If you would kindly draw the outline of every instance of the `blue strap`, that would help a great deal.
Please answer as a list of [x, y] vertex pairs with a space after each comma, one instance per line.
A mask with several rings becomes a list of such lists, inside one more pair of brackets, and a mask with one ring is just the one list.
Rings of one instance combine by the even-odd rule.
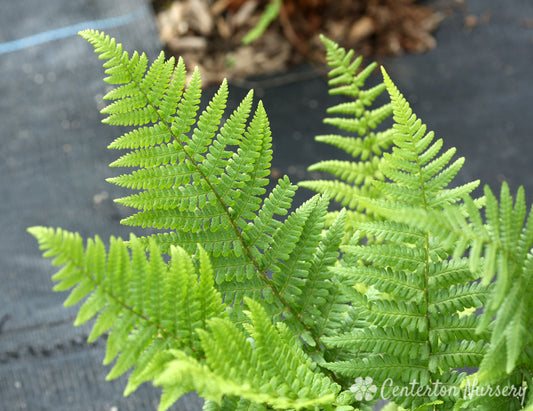
[[44, 32], [8, 42], [0, 43], [0, 55], [15, 51], [21, 50], [29, 47], [76, 35], [79, 31], [87, 29], [97, 29], [102, 30], [122, 26], [131, 23], [145, 15], [147, 11], [145, 7], [121, 16], [84, 22], [69, 26]]

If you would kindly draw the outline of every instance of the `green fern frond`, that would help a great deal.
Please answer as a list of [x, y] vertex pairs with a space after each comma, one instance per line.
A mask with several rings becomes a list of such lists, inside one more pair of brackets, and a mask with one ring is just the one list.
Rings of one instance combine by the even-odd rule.
[[[390, 94], [393, 107], [395, 123], [393, 127], [395, 131], [393, 154], [384, 153], [385, 162], [382, 172], [393, 182], [376, 182], [375, 184], [382, 192], [386, 192], [398, 199], [403, 199], [413, 206], [419, 206], [425, 208], [432, 208], [460, 201], [462, 196], [471, 192], [480, 182], [474, 182], [463, 185], [458, 191], [457, 187], [453, 197], [449, 198], [445, 195], [449, 183], [455, 176], [465, 160], [461, 158], [449, 165], [450, 161], [456, 150], [451, 149], [435, 158], [442, 144], [439, 140], [433, 144], [433, 132], [426, 133], [426, 127], [413, 113], [407, 102], [390, 79], [383, 69], [384, 81]], [[445, 198], [447, 203], [442, 204]]]
[[287, 327], [280, 322], [274, 327], [266, 312], [259, 302], [247, 299], [246, 303], [250, 309], [248, 315], [251, 321], [246, 328], [249, 333], [248, 336], [230, 321], [222, 318], [209, 321], [210, 331], [199, 331], [205, 353], [205, 363], [200, 362], [177, 350], [169, 351], [173, 358], [165, 364], [164, 370], [155, 381], [156, 385], [162, 385], [166, 390], [173, 389], [187, 391], [194, 389], [201, 395], [209, 400], [220, 404], [224, 410], [225, 396], [236, 396], [260, 404], [266, 404], [275, 409], [300, 409], [318, 405], [325, 409], [333, 409], [334, 401], [340, 387], [318, 371], [312, 361], [307, 357], [297, 341]]
[[[393, 134], [391, 129], [377, 130], [383, 122], [391, 116], [392, 106], [387, 102], [372, 109], [374, 102], [386, 89], [384, 82], [364, 90], [365, 83], [378, 65], [374, 63], [359, 71], [362, 61], [361, 57], [354, 59], [354, 52], [343, 49], [336, 43], [322, 36], [327, 53], [327, 61], [330, 68], [329, 77], [330, 95], [346, 95], [351, 101], [334, 105], [327, 110], [329, 116], [324, 119], [324, 123], [334, 126], [348, 135], [340, 135], [336, 134], [317, 136], [316, 140], [338, 147], [352, 156], [358, 162], [323, 161], [309, 167], [309, 171], [318, 171], [330, 174], [336, 178], [332, 180], [305, 181], [298, 184], [319, 193], [327, 193], [335, 201], [352, 210], [356, 220], [365, 219], [364, 210], [357, 200], [360, 195], [372, 197], [376, 195], [372, 182], [376, 180], [383, 180], [384, 177], [380, 170], [383, 153], [391, 147]], [[347, 230], [352, 231], [350, 224], [351, 218], [347, 220]], [[358, 137], [350, 136], [355, 133]]]
[[[81, 33], [107, 61], [104, 65], [109, 83], [117, 86], [105, 96], [111, 102], [103, 111], [106, 123], [136, 127], [111, 143], [110, 148], [128, 150], [111, 166], [134, 167], [133, 172], [110, 178], [110, 182], [140, 191], [117, 201], [138, 211], [124, 220], [124, 224], [163, 228], [169, 231], [138, 239], [132, 236], [129, 242], [112, 239], [108, 253], [100, 240], [90, 240], [85, 251], [79, 236], [37, 228], [30, 229], [51, 255], [57, 255], [55, 262], [67, 264], [54, 278], [59, 281], [56, 291], [74, 288], [66, 303], [74, 304], [86, 297], [76, 323], [97, 317], [90, 336], [91, 341], [110, 329], [104, 363], [116, 360], [108, 378], [115, 378], [133, 368], [126, 391], [127, 395], [147, 380], [164, 386], [160, 407], [164, 410], [185, 392], [195, 388], [208, 399], [240, 397], [255, 403], [265, 403], [282, 408], [303, 408], [333, 403], [340, 388], [308, 355], [321, 358], [321, 336], [331, 335], [351, 321], [348, 298], [329, 271], [329, 267], [336, 264], [339, 256], [338, 246], [344, 237], [344, 212], [333, 224], [332, 230], [324, 232], [328, 200], [328, 196], [315, 196], [281, 221], [280, 217], [288, 214], [296, 188], [285, 176], [265, 197], [272, 154], [268, 119], [261, 103], [253, 110], [253, 94], [249, 93], [228, 118], [224, 121], [228, 92], [227, 81], [223, 83], [204, 111], [199, 110], [202, 92], [199, 72], [195, 71], [187, 85], [184, 61], [165, 60], [163, 54], [149, 66], [146, 56], [135, 53], [130, 57], [116, 41], [103, 33], [89, 30]], [[269, 366], [266, 356], [276, 362], [277, 374], [240, 375], [226, 374], [217, 362], [222, 356], [211, 354], [226, 347], [219, 331], [231, 335], [235, 333], [262, 341], [260, 350], [243, 363], [259, 369]], [[166, 367], [177, 360], [183, 367], [177, 374]], [[244, 315], [244, 300], [251, 309], [251, 325]], [[245, 387], [270, 384], [272, 391]], [[209, 321], [215, 317], [232, 318], [222, 322]], [[347, 287], [351, 280], [341, 279], [339, 283]], [[261, 307], [255, 306], [251, 298], [261, 301]], [[168, 264], [162, 253], [171, 255]], [[209, 345], [218, 340], [219, 348]]]
[[418, 212], [412, 210], [409, 217], [401, 217], [405, 222], [433, 232], [440, 240], [441, 244], [448, 244], [456, 256], [468, 252], [468, 264], [483, 276], [483, 284], [487, 284], [497, 275], [480, 321], [477, 327], [478, 332], [485, 332], [490, 325], [492, 331], [491, 344], [480, 366], [480, 372], [476, 374], [480, 384], [496, 382], [521, 366], [521, 354], [532, 337], [530, 330], [532, 312], [530, 308], [533, 266], [533, 257], [531, 251], [533, 244], [533, 225], [530, 212], [526, 219], [525, 195], [522, 187], [518, 191], [514, 200], [506, 183], [503, 183], [499, 201], [487, 186], [484, 191], [485, 216], [470, 197], [464, 197], [464, 206], [449, 206], [440, 212]]
[[[399, 386], [406, 385], [415, 380], [423, 385], [452, 380], [458, 390], [462, 377], [456, 376], [456, 368], [479, 365], [486, 351], [486, 340], [475, 334], [480, 322], [474, 315], [461, 320], [457, 313], [482, 306], [487, 298], [488, 286], [473, 282], [479, 278], [480, 270], [470, 271], [468, 259], [451, 257], [452, 248], [443, 247], [431, 230], [393, 217], [398, 214], [408, 214], [419, 209], [439, 211], [451, 204], [458, 204], [464, 196], [475, 188], [476, 182], [453, 189], [446, 188], [463, 164], [462, 158], [453, 162], [454, 148], [439, 155], [443, 143], [439, 140], [433, 142], [433, 132], [426, 133], [426, 128], [413, 112], [406, 101], [384, 72], [384, 81], [390, 94], [394, 118], [394, 146], [391, 153], [384, 153], [379, 168], [387, 180], [373, 180], [373, 186], [378, 190], [369, 195], [353, 194], [360, 205], [382, 217], [368, 222], [363, 220], [354, 224], [356, 232], [349, 244], [340, 247], [344, 252], [343, 263], [331, 269], [338, 275], [361, 284], [361, 286], [343, 288], [360, 315], [370, 326], [362, 327], [337, 336], [323, 337], [324, 344], [341, 351], [338, 356], [344, 361], [328, 362], [325, 366], [345, 377], [357, 376], [354, 372], [363, 373], [382, 382], [390, 378]], [[449, 409], [452, 400], [446, 396], [435, 398], [428, 396], [417, 398], [397, 394], [390, 397], [403, 406], [413, 408], [436, 400], [443, 401], [443, 409]]]
[[[302, 312], [296, 300], [306, 285], [307, 270], [319, 243], [324, 222], [326, 199], [314, 199], [301, 207], [281, 223], [277, 217], [288, 214], [295, 188], [286, 177], [281, 179], [270, 195], [264, 197], [270, 171], [272, 144], [268, 118], [261, 102], [252, 111], [253, 93], [249, 93], [226, 121], [222, 121], [228, 97], [228, 84], [224, 81], [204, 111], [198, 112], [201, 96], [201, 80], [198, 71], [194, 72], [189, 83], [185, 85], [186, 72], [182, 60], [174, 67], [172, 59], [165, 62], [163, 54], [149, 67], [144, 57], [130, 56], [121, 47], [103, 33], [90, 30], [80, 33], [95, 46], [95, 50], [111, 60], [105, 63], [106, 72], [112, 75], [112, 83], [121, 85], [105, 97], [114, 101], [103, 110], [110, 124], [144, 125], [116, 139], [109, 147], [130, 150], [111, 165], [138, 168], [131, 173], [108, 179], [112, 183], [142, 191], [116, 201], [135, 209], [137, 213], [123, 220], [124, 224], [170, 230], [141, 240], [147, 246], [152, 239], [165, 251], [177, 243], [193, 254], [198, 244], [209, 253], [219, 289], [223, 291], [224, 301], [240, 304], [245, 296], [262, 297], [273, 305], [271, 313], [289, 311], [294, 326], [302, 330], [311, 327], [303, 325]], [[242, 284], [223, 284], [236, 281]]]
[[[360, 89], [364, 86], [366, 80], [377, 66], [376, 62], [370, 65], [358, 73], [359, 68], [362, 62], [362, 57], [354, 58], [354, 50], [349, 50], [348, 52], [333, 41], [323, 36], [320, 37], [326, 48], [326, 59], [331, 69], [329, 76], [331, 77], [330, 81], [330, 85], [334, 87], [331, 94], [343, 94], [355, 97], [360, 93]], [[382, 84], [378, 88], [364, 93], [360, 100], [360, 104], [370, 106], [375, 98], [385, 90]]]
[[99, 237], [88, 240], [85, 250], [80, 236], [59, 229], [55, 230], [42, 227], [33, 227], [28, 230], [38, 241], [46, 257], [54, 257], [53, 264], [65, 266], [53, 278], [57, 283], [55, 290], [72, 290], [65, 302], [66, 306], [76, 304], [85, 298], [74, 324], [80, 325], [97, 316], [88, 340], [92, 341], [109, 330], [104, 363], [108, 364], [116, 359], [115, 365], [108, 374], [107, 379], [117, 378], [134, 366], [126, 392], [132, 392], [140, 384], [135, 380], [159, 353], [170, 348], [181, 349], [194, 356], [198, 356], [201, 349], [198, 330], [206, 327], [209, 319], [216, 317], [225, 318], [225, 306], [219, 293], [214, 287], [214, 275], [207, 253], [199, 248], [197, 264], [182, 248], [171, 247], [169, 263], [165, 263], [155, 242], [149, 242], [149, 260], [141, 243], [133, 234], [127, 243], [119, 238], [111, 237], [108, 253]]

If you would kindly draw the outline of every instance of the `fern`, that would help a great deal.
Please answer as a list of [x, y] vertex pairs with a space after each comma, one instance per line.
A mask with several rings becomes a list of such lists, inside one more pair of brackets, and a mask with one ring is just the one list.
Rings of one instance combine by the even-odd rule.
[[[107, 378], [116, 378], [130, 371], [126, 396], [148, 380], [163, 388], [159, 410], [166, 410], [184, 393], [195, 390], [205, 399], [204, 410], [315, 409], [345, 411], [370, 408], [378, 394], [393, 401], [387, 409], [518, 409], [533, 406], [533, 395], [524, 393], [532, 386], [533, 355], [531, 325], [533, 219], [528, 217], [522, 188], [513, 199], [504, 183], [498, 201], [487, 186], [481, 199], [470, 198], [478, 182], [449, 187], [465, 160], [454, 159], [455, 148], [441, 152], [443, 145], [419, 120], [384, 70], [384, 81], [371, 89], [362, 90], [374, 66], [357, 73], [361, 61], [326, 38], [333, 94], [344, 94], [355, 100], [332, 107], [327, 122], [360, 137], [327, 136], [319, 138], [352, 154], [357, 162], [323, 162], [313, 167], [332, 174], [337, 180], [301, 183], [320, 193], [289, 213], [296, 188], [285, 176], [267, 193], [272, 152], [269, 122], [261, 101], [254, 106], [252, 91], [231, 114], [226, 113], [228, 87], [225, 81], [204, 110], [200, 112], [201, 82], [197, 69], [189, 76], [181, 59], [177, 63], [161, 54], [150, 66], [145, 54], [127, 54], [115, 40], [97, 31], [81, 32], [105, 61], [106, 81], [115, 87], [104, 97], [111, 102], [102, 111], [108, 124], [132, 127], [108, 147], [125, 151], [111, 166], [134, 168], [107, 181], [137, 191], [117, 201], [136, 210], [122, 224], [161, 229], [154, 235], [126, 240], [110, 237], [107, 248], [97, 236], [84, 242], [79, 235], [59, 229], [33, 227], [28, 229], [52, 263], [62, 267], [53, 277], [56, 291], [71, 290], [64, 305], [81, 304], [75, 326], [95, 318], [89, 341], [108, 333], [104, 364], [115, 363]], [[520, 390], [522, 396], [472, 395], [474, 384]], [[329, 197], [346, 202], [350, 209], [328, 214]], [[385, 89], [392, 101], [372, 110], [368, 108]], [[372, 130], [393, 113], [393, 127], [380, 133]], [[371, 378], [373, 395], [356, 391]], [[404, 389], [414, 385], [427, 388], [419, 395]], [[471, 377], [459, 371], [466, 366], [479, 369]]]
[[307, 357], [285, 324], [279, 322], [277, 327], [271, 323], [265, 311], [259, 302], [247, 299], [246, 303], [251, 310], [247, 313], [251, 321], [246, 328], [246, 334], [238, 329], [232, 322], [226, 319], [215, 319], [210, 322], [210, 332], [202, 331], [201, 336], [206, 358], [206, 364], [202, 364], [179, 351], [173, 351], [166, 354], [174, 356], [173, 360], [167, 364], [165, 371], [155, 379], [155, 384], [165, 387], [183, 385], [195, 390], [204, 397], [215, 402], [221, 402], [224, 395], [233, 395], [258, 403], [269, 403], [273, 408], [298, 409], [321, 405], [325, 409], [333, 408], [332, 403], [340, 387], [316, 369], [316, 365]]
[[[287, 214], [295, 189], [286, 177], [280, 181], [269, 196], [264, 198], [272, 153], [268, 120], [261, 102], [252, 115], [252, 92], [248, 94], [231, 116], [221, 125], [228, 95], [227, 82], [223, 83], [205, 110], [198, 116], [199, 103], [201, 98], [201, 83], [198, 71], [194, 72], [189, 84], [185, 87], [186, 70], [181, 60], [174, 66], [173, 58], [165, 62], [163, 54], [147, 69], [146, 58], [135, 54], [130, 58], [115, 41], [102, 33], [88, 31], [80, 33], [91, 42], [101, 57], [109, 60], [104, 66], [108, 75], [107, 82], [120, 85], [103, 98], [115, 101], [101, 111], [109, 116], [103, 121], [110, 124], [142, 126], [113, 141], [109, 148], [130, 150], [111, 165], [139, 168], [133, 172], [109, 179], [112, 183], [142, 191], [116, 201], [140, 211], [122, 221], [128, 225], [147, 226], [170, 230], [142, 240], [147, 245], [152, 238], [165, 253], [172, 244], [178, 244], [191, 254], [199, 243], [210, 255], [217, 281], [227, 303], [240, 304], [245, 296], [254, 297], [263, 296], [274, 305], [273, 311], [302, 311], [291, 296], [305, 285], [305, 268], [320, 240], [321, 222], [326, 211], [324, 199], [313, 198], [282, 222], [275, 217]], [[267, 276], [267, 272], [274, 272], [273, 279]], [[302, 323], [295, 314], [294, 323]], [[288, 293], [286, 287], [297, 287]]]
[[[458, 384], [465, 375], [457, 375], [456, 369], [466, 366], [474, 367], [479, 365], [485, 351], [484, 340], [473, 331], [479, 320], [474, 314], [460, 317], [456, 314], [468, 309], [481, 307], [486, 299], [487, 287], [474, 281], [479, 278], [479, 271], [469, 269], [468, 261], [463, 258], [451, 258], [451, 252], [438, 242], [432, 232], [389, 219], [356, 224], [356, 228], [363, 234], [380, 240], [378, 244], [345, 245], [343, 250], [351, 261], [355, 260], [363, 262], [355, 265], [348, 262], [335, 269], [336, 273], [375, 288], [379, 294], [372, 298], [353, 288], [345, 289], [371, 326], [353, 330], [348, 333], [323, 339], [327, 346], [336, 347], [353, 354], [353, 359], [328, 363], [327, 368], [348, 377], [368, 375], [383, 384], [391, 378], [397, 386], [405, 386], [416, 380], [423, 386], [434, 384], [438, 381], [450, 385]], [[458, 203], [462, 195], [472, 192], [477, 182], [451, 189], [445, 188], [460, 169], [463, 158], [450, 163], [455, 150], [451, 149], [438, 155], [442, 145], [412, 112], [408, 104], [384, 71], [384, 80], [391, 98], [395, 122], [394, 145], [392, 153], [385, 153], [381, 169], [387, 180], [373, 182], [379, 192], [377, 198], [359, 196], [359, 202], [378, 214], [382, 206], [408, 215], [410, 209], [439, 210], [445, 205]], [[393, 399], [403, 406], [414, 407], [430, 404], [437, 399], [430, 396], [411, 397], [393, 394]], [[454, 399], [443, 397], [441, 407], [448, 408], [453, 405]]]
[[[532, 297], [533, 257], [531, 250], [533, 246], [533, 223], [530, 210], [526, 219], [525, 193], [520, 187], [514, 199], [511, 195], [507, 183], [502, 183], [499, 202], [487, 185], [484, 189], [484, 197], [476, 203], [469, 197], [465, 197], [463, 206], [457, 207], [447, 206], [444, 211], [444, 219], [435, 220], [435, 215], [420, 211], [408, 216], [397, 216], [399, 218], [438, 233], [443, 244], [449, 244], [457, 256], [468, 252], [469, 266], [478, 268], [483, 275], [483, 283], [488, 284], [497, 276], [497, 280], [490, 295], [480, 322], [477, 326], [478, 334], [492, 328], [492, 335], [489, 348], [480, 365], [479, 371], [469, 378], [464, 384], [514, 386], [525, 389], [531, 385], [531, 376], [530, 372], [533, 362], [531, 354], [532, 328], [531, 316], [533, 312], [530, 302]], [[518, 404], [516, 398], [509, 398], [504, 406], [510, 409], [518, 409], [524, 404]], [[478, 398], [464, 403], [468, 407], [484, 405], [483, 401]], [[484, 217], [481, 212], [480, 204], [484, 204]]]
[[[376, 100], [387, 90], [383, 81], [374, 86], [364, 89], [367, 81], [378, 64], [373, 63], [361, 69], [362, 57], [354, 58], [354, 50], [347, 51], [334, 42], [322, 36], [321, 38], [327, 50], [327, 62], [330, 68], [329, 76], [330, 94], [347, 97], [349, 101], [334, 105], [327, 110], [328, 115], [323, 122], [335, 127], [346, 135], [334, 134], [316, 136], [316, 141], [332, 145], [352, 156], [357, 161], [323, 160], [309, 167], [309, 171], [317, 171], [333, 175], [333, 179], [325, 180], [303, 181], [298, 185], [320, 193], [329, 193], [332, 199], [348, 209], [347, 216], [347, 225], [348, 231], [353, 224], [366, 218], [358, 199], [360, 195], [371, 196], [378, 195], [372, 183], [376, 180], [380, 181], [385, 178], [380, 169], [383, 159], [382, 155], [392, 146], [393, 128], [377, 131], [384, 121], [391, 117], [392, 109], [390, 101], [376, 106]], [[330, 213], [329, 220], [333, 220], [337, 213]]]
[[[228, 315], [239, 325], [244, 321], [242, 304], [245, 298], [260, 300], [274, 323], [283, 321], [290, 330], [308, 342], [310, 351], [318, 350], [320, 337], [341, 321], [345, 302], [327, 270], [339, 257], [338, 246], [343, 235], [343, 216], [327, 235], [322, 235], [328, 198], [315, 196], [280, 222], [279, 217], [287, 214], [296, 188], [285, 176], [266, 197], [264, 187], [268, 182], [271, 154], [271, 136], [265, 110], [260, 102], [253, 111], [251, 91], [222, 125], [228, 93], [226, 81], [202, 113], [198, 114], [202, 83], [198, 71], [193, 72], [189, 85], [184, 85], [187, 74], [182, 60], [165, 60], [163, 53], [148, 67], [147, 56], [135, 53], [130, 57], [114, 39], [98, 31], [85, 31], [80, 34], [91, 43], [105, 63], [107, 82], [116, 86], [104, 98], [113, 102], [101, 111], [108, 116], [103, 121], [109, 124], [137, 127], [112, 142], [109, 148], [128, 150], [112, 166], [136, 168], [133, 172], [109, 179], [112, 183], [140, 191], [117, 201], [138, 211], [124, 220], [123, 224], [155, 227], [168, 231], [122, 243], [121, 260], [114, 259], [116, 245], [113, 239], [108, 265], [115, 267], [106, 272], [100, 262], [97, 278], [117, 277], [107, 289], [111, 297], [122, 302], [130, 310], [125, 313], [107, 308], [89, 269], [79, 264], [95, 259], [106, 261], [105, 253], [98, 239], [98, 254], [94, 257], [92, 241], [88, 243], [86, 260], [72, 260], [69, 251], [72, 234], [64, 241], [50, 239], [55, 235], [43, 227], [29, 230], [41, 241], [43, 247], [58, 243], [55, 251], [68, 266], [78, 267], [79, 272], [57, 286], [58, 291], [76, 287], [68, 305], [87, 297], [88, 314], [82, 309], [84, 321], [99, 313], [106, 328], [99, 326], [95, 338], [116, 322], [105, 361], [111, 362], [123, 342], [131, 341], [133, 352], [128, 349], [109, 376], [116, 377], [140, 361], [140, 371], [135, 371], [126, 392], [130, 392], [138, 386], [144, 367], [152, 362], [159, 352], [150, 345], [166, 333], [163, 325], [149, 331], [135, 325], [152, 316], [135, 308], [150, 291], [154, 296], [144, 303], [149, 309], [166, 316], [186, 314], [185, 320], [173, 326], [172, 331], [186, 340], [185, 346], [165, 344], [160, 350], [178, 350], [196, 361], [204, 361], [206, 346], [195, 337], [210, 317], [204, 312], [203, 322], [195, 321], [196, 309], [204, 305], [203, 300], [188, 302], [176, 311], [157, 299], [167, 280], [160, 276], [140, 287], [139, 278], [152, 264], [163, 267], [161, 253], [173, 252], [177, 245], [185, 257], [194, 259], [208, 257], [215, 281], [210, 293], [220, 297], [220, 319]], [[132, 248], [136, 275], [130, 276], [123, 265], [126, 244]], [[139, 254], [144, 247], [150, 248], [155, 262], [145, 263]], [[169, 395], [174, 400], [185, 391], [172, 389]], [[264, 402], [271, 402], [273, 393], [263, 393]], [[164, 393], [161, 409], [171, 404]], [[77, 239], [76, 252], [83, 256], [83, 248]], [[156, 324], [170, 321], [156, 314]], [[185, 281], [182, 286], [187, 289], [191, 281]], [[134, 344], [142, 334], [142, 343]]]
[[37, 239], [46, 257], [54, 257], [53, 265], [66, 265], [52, 277], [57, 283], [54, 290], [59, 291], [73, 289], [63, 305], [71, 306], [88, 297], [80, 308], [74, 324], [80, 325], [97, 316], [88, 340], [93, 341], [109, 330], [106, 354], [103, 364], [109, 364], [116, 358], [116, 362], [106, 379], [113, 379], [119, 377], [135, 365], [135, 369], [131, 374], [125, 394], [132, 392], [139, 384], [137, 379], [158, 353], [170, 349], [180, 349], [195, 356], [202, 347], [198, 330], [206, 327], [211, 318], [225, 318], [227, 314], [221, 296], [214, 287], [214, 275], [207, 253], [200, 248], [195, 262], [182, 248], [172, 246], [170, 253], [170, 263], [164, 262], [160, 251], [154, 241], [150, 241], [148, 259], [141, 241], [132, 235], [127, 243], [119, 238], [111, 237], [108, 252], [99, 237], [88, 240], [85, 250], [80, 235], [41, 227], [34, 227], [29, 230]]

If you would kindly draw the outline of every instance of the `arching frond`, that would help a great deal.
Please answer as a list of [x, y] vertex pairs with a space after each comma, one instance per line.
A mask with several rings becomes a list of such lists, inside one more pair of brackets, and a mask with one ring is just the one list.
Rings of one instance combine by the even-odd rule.
[[[228, 96], [228, 83], [224, 81], [203, 112], [199, 110], [202, 93], [199, 71], [195, 71], [186, 86], [186, 71], [181, 59], [175, 67], [172, 59], [165, 61], [163, 54], [149, 66], [146, 58], [124, 52], [122, 46], [103, 33], [88, 30], [81, 33], [107, 61], [104, 66], [110, 82], [119, 86], [105, 96], [114, 101], [102, 111], [108, 116], [105, 121], [111, 124], [143, 126], [116, 139], [109, 147], [130, 150], [111, 165], [137, 168], [133, 172], [109, 179], [113, 183], [141, 191], [116, 201], [138, 211], [124, 220], [123, 224], [157, 228], [169, 230], [141, 240], [147, 246], [153, 239], [165, 252], [173, 245], [179, 245], [192, 254], [199, 243], [210, 255], [218, 286], [225, 301], [240, 304], [245, 296], [253, 297], [262, 296], [273, 304], [272, 312], [297, 311], [299, 307], [296, 301], [306, 284], [307, 270], [319, 243], [324, 222], [326, 199], [315, 198], [301, 207], [283, 221], [279, 217], [288, 213], [295, 189], [286, 177], [280, 180], [269, 196], [265, 196], [272, 155], [271, 135], [267, 115], [261, 102], [253, 110], [253, 93], [249, 93], [227, 119], [223, 122]], [[307, 328], [299, 315], [293, 315], [294, 326], [300, 329]]]
[[483, 284], [487, 285], [497, 275], [476, 331], [485, 333], [490, 327], [492, 332], [489, 347], [480, 366], [479, 373], [475, 374], [480, 384], [494, 384], [526, 365], [521, 363], [521, 356], [531, 338], [531, 311], [533, 260], [531, 250], [533, 246], [533, 226], [530, 212], [526, 219], [525, 198], [523, 188], [519, 189], [514, 200], [510, 193], [508, 186], [503, 183], [499, 201], [489, 188], [485, 186], [483, 202], [485, 209], [481, 209], [470, 197], [464, 197], [464, 204], [456, 206], [447, 206], [442, 212], [412, 211], [409, 215], [405, 214], [396, 216], [407, 223], [435, 233], [441, 244], [453, 250], [455, 255], [462, 255], [468, 252], [467, 262], [470, 269], [476, 269], [483, 277]]
[[127, 243], [119, 238], [111, 237], [108, 252], [99, 237], [88, 240], [84, 250], [82, 238], [77, 234], [41, 227], [33, 227], [28, 230], [36, 237], [45, 256], [54, 258], [53, 263], [64, 267], [52, 277], [57, 283], [55, 290], [72, 290], [64, 305], [69, 306], [85, 300], [79, 310], [75, 325], [80, 325], [96, 317], [89, 339], [90, 342], [109, 331], [104, 365], [117, 360], [106, 378], [111, 379], [119, 377], [133, 367], [126, 393], [135, 390], [140, 383], [137, 379], [151, 363], [157, 354], [171, 348], [183, 350], [194, 356], [198, 356], [201, 350], [198, 330], [206, 328], [208, 320], [216, 317], [225, 318], [227, 314], [221, 296], [214, 286], [214, 274], [208, 257], [204, 249], [199, 249], [196, 262], [181, 248], [173, 246], [170, 251], [170, 261], [165, 263], [155, 242], [150, 242], [148, 258], [140, 241], [133, 234]]

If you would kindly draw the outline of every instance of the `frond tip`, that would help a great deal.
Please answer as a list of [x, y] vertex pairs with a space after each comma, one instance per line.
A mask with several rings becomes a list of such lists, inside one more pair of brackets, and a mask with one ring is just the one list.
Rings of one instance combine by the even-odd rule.
[[[328, 108], [324, 123], [337, 128], [342, 134], [332, 134], [316, 136], [316, 141], [332, 145], [351, 155], [357, 161], [322, 161], [309, 167], [309, 171], [317, 171], [330, 174], [331, 178], [327, 180], [304, 181], [299, 183], [299, 187], [304, 187], [320, 193], [328, 193], [332, 200], [349, 209], [347, 221], [348, 232], [352, 232], [351, 222], [369, 219], [359, 200], [360, 196], [376, 197], [375, 181], [382, 181], [384, 176], [380, 169], [383, 162], [383, 153], [388, 151], [392, 143], [393, 129], [385, 126], [392, 113], [392, 105], [389, 101], [381, 102], [379, 98], [387, 89], [383, 82], [365, 88], [377, 66], [376, 62], [362, 68], [362, 57], [354, 58], [354, 50], [347, 51], [331, 40], [321, 36], [327, 53], [327, 62], [330, 68], [329, 75], [329, 94], [344, 96], [349, 100]], [[330, 222], [334, 216], [330, 215]]]

